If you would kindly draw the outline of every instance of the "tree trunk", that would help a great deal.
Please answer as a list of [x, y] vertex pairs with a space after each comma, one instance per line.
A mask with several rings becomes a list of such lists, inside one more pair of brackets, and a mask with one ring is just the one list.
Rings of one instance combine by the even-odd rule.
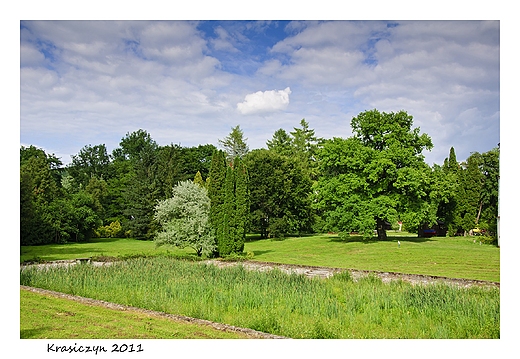
[[476, 225], [478, 226], [479, 219], [481, 214], [483, 203], [481, 200], [480, 204], [478, 214], [476, 218]]
[[381, 219], [378, 218], [377, 221], [377, 230], [378, 240], [386, 240], [387, 238], [387, 236], [385, 228], [385, 221]]

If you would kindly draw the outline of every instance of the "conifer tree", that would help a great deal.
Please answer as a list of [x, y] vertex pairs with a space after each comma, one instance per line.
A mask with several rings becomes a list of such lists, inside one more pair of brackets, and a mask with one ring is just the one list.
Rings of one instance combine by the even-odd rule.
[[224, 235], [223, 232], [223, 224], [225, 220], [223, 211], [224, 199], [224, 187], [226, 172], [226, 164], [225, 153], [220, 150], [215, 150], [212, 159], [209, 176], [208, 185], [208, 194], [211, 204], [209, 217], [210, 223], [215, 232], [217, 244], [217, 251], [213, 254], [220, 255], [220, 244]]
[[230, 133], [224, 140], [219, 140], [219, 143], [226, 153], [228, 162], [232, 162], [237, 157], [242, 158], [249, 152], [249, 148], [247, 144], [247, 138], [244, 138], [244, 134], [239, 125], [235, 126]]
[[234, 243], [234, 252], [239, 253], [243, 252], [248, 223], [249, 223], [249, 209], [250, 211], [249, 200], [248, 175], [246, 167], [241, 159], [236, 159], [234, 164], [235, 180], [235, 223], [236, 227]]
[[222, 234], [221, 238], [217, 238], [217, 241], [220, 255], [228, 255], [232, 253], [234, 249], [234, 243], [236, 236], [236, 213], [235, 190], [234, 172], [231, 166], [227, 166], [226, 175], [224, 185], [224, 195], [223, 210], [224, 220], [222, 224]]
[[194, 178], [193, 182], [205, 188], [206, 187], [206, 183], [203, 181], [202, 176], [200, 172], [201, 171], [197, 171], [197, 172]]
[[208, 184], [208, 190], [211, 203], [210, 216], [210, 220], [216, 235], [217, 249], [215, 255], [225, 256], [234, 253], [239, 253], [243, 252], [246, 233], [249, 219], [249, 195], [247, 171], [240, 157], [236, 157], [231, 165], [226, 164], [226, 154], [222, 151], [216, 151], [213, 157]]

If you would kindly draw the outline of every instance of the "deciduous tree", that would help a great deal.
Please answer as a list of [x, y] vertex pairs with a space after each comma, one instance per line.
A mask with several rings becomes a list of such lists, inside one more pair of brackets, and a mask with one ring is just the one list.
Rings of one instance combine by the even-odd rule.
[[204, 255], [210, 256], [216, 248], [214, 235], [209, 220], [210, 202], [206, 189], [189, 180], [181, 182], [172, 189], [172, 197], [159, 202], [156, 206], [154, 218], [161, 226], [162, 230], [156, 234], [155, 241], [158, 246], [168, 244], [181, 248], [189, 247], [195, 250], [198, 256]]
[[423, 157], [422, 151], [433, 147], [431, 140], [426, 134], [420, 134], [420, 128], [412, 128], [413, 118], [404, 111], [388, 113], [372, 110], [361, 113], [351, 121], [353, 136], [347, 139], [336, 138], [326, 141], [320, 155], [322, 176], [316, 189], [316, 204], [326, 220], [330, 229], [342, 231], [358, 231], [363, 233], [365, 237], [371, 237], [375, 228], [379, 239], [386, 239], [385, 222], [397, 221], [398, 215], [411, 228], [416, 227], [424, 221], [434, 221], [435, 211], [429, 201], [429, 192], [430, 170]]

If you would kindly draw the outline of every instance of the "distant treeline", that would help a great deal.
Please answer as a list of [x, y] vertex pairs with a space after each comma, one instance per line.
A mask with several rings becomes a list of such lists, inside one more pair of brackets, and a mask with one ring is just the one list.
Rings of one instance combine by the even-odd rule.
[[[397, 226], [399, 220], [407, 231], [417, 231], [424, 226], [443, 225], [450, 235], [468, 233], [476, 227], [495, 236], [498, 201], [499, 147], [482, 154], [474, 152], [463, 162], [458, 162], [453, 147], [443, 164], [430, 166], [425, 163], [422, 151], [433, 147], [430, 138], [412, 127], [412, 117], [405, 112], [387, 113], [372, 110], [361, 113], [351, 121], [353, 136], [349, 138], [318, 139], [304, 118], [293, 131], [277, 130], [264, 149], [250, 150], [239, 125], [217, 146], [210, 144], [188, 147], [177, 145], [158, 146], [147, 131], [141, 129], [125, 135], [110, 154], [104, 144], [84, 146], [66, 167], [55, 155], [34, 146], [20, 148], [20, 233], [21, 245], [88, 241], [92, 237], [131, 237], [146, 240], [154, 239], [163, 228], [154, 218], [157, 204], [171, 197], [173, 188], [181, 181], [195, 180], [208, 190], [215, 211], [215, 193], [211, 186], [211, 167], [216, 158], [225, 165], [212, 175], [225, 181], [225, 168], [238, 160], [247, 186], [240, 190], [241, 209], [233, 212], [235, 231], [260, 233], [265, 238], [316, 232], [331, 231], [346, 233], [356, 231], [367, 237], [373, 236], [375, 230], [380, 239], [386, 239], [386, 229]], [[212, 221], [222, 221], [212, 214]], [[215, 242], [219, 240], [215, 227]], [[223, 157], [215, 157], [222, 150]], [[236, 179], [231, 185], [236, 190]], [[244, 247], [240, 240], [237, 248]]]

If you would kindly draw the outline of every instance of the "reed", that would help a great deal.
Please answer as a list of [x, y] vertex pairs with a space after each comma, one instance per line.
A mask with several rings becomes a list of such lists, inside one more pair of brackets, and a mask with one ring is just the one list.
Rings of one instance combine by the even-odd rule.
[[265, 272], [249, 271], [240, 265], [221, 269], [213, 265], [177, 260], [165, 257], [132, 259], [101, 267], [85, 264], [68, 267], [43, 269], [31, 268], [20, 269], [21, 284], [153, 310], [210, 320], [294, 338], [500, 338], [500, 311], [499, 288], [460, 288], [442, 284], [417, 286], [401, 281], [383, 283], [377, 276], [368, 276], [355, 283], [346, 271], [327, 279], [308, 278], [302, 275], [290, 274], [275, 270]]

